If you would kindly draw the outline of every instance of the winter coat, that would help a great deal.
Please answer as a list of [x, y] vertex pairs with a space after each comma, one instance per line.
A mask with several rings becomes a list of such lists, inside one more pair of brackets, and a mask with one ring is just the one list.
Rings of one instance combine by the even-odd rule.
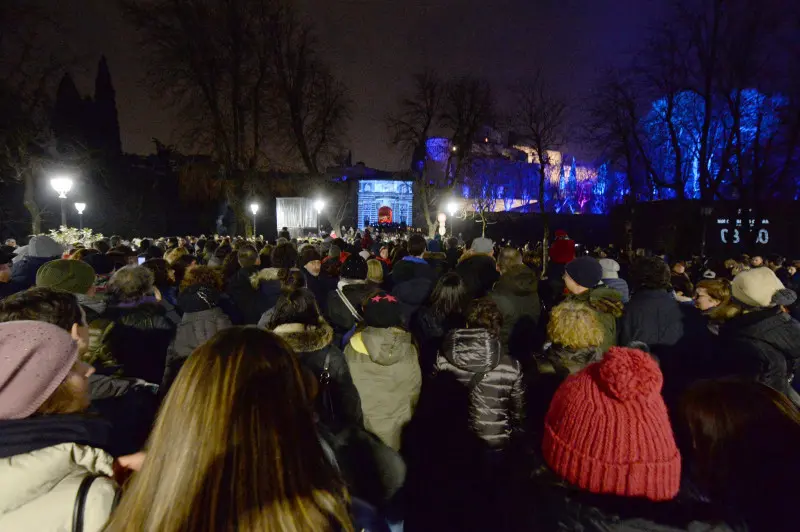
[[[327, 294], [327, 315], [328, 321], [334, 329], [335, 333], [340, 337], [355, 326], [357, 322], [356, 319], [341, 299], [336, 290], [333, 290]], [[362, 304], [364, 299], [374, 292], [374, 288], [366, 282], [356, 282], [349, 284], [344, 284], [340, 281], [342, 285], [341, 291], [359, 314], [363, 316]]]
[[75, 294], [76, 298], [86, 314], [87, 323], [89, 323], [103, 315], [106, 309], [106, 302], [104, 297], [95, 296], [93, 297], [83, 294]]
[[171, 321], [167, 319], [165, 310], [159, 303], [146, 302], [131, 306], [109, 306], [103, 317], [113, 323], [110, 329], [105, 333], [102, 341], [114, 360], [122, 366], [121, 376], [139, 378], [151, 383], [160, 383], [164, 374], [167, 352], [175, 334], [175, 328]]
[[252, 287], [257, 289], [259, 293], [258, 297], [260, 306], [265, 311], [275, 307], [282, 293], [281, 268], [267, 268], [250, 277]]
[[[730, 532], [734, 531], [721, 519], [721, 514], [706, 503], [680, 500], [653, 502], [643, 498], [625, 497], [610, 495], [597, 495], [568, 486], [553, 473], [546, 470], [533, 477], [528, 490], [522, 489], [515, 496], [521, 497], [520, 504], [512, 504], [521, 510], [520, 515], [528, 516], [519, 521], [514, 530], [544, 530], [558, 532], [682, 532]], [[535, 505], [526, 505], [527, 501], [536, 501]]]
[[459, 249], [449, 249], [445, 252], [447, 265], [449, 270], [455, 270], [457, 266], [462, 253]]
[[692, 283], [689, 277], [686, 273], [680, 274], [673, 272], [672, 271], [671, 278], [672, 287], [676, 293], [681, 293], [685, 297], [691, 298], [693, 296], [694, 288]]
[[788, 395], [789, 391], [789, 379], [797, 374], [800, 367], [800, 324], [779, 308], [770, 308], [747, 313], [728, 320], [720, 328], [719, 337], [720, 343], [715, 358], [720, 374], [752, 378]]
[[52, 415], [25, 419], [0, 421], [0, 530], [8, 531], [64, 532], [73, 530], [73, 512], [79, 486], [87, 475], [101, 475], [91, 485], [87, 495], [84, 513], [84, 531], [91, 532], [102, 530], [112, 511], [118, 489], [112, 478], [113, 457], [93, 444], [105, 437], [102, 421], [75, 415]]
[[392, 286], [396, 286], [399, 284], [413, 279], [424, 278], [430, 280], [433, 284], [437, 279], [437, 273], [431, 265], [423, 259], [414, 257], [406, 257], [394, 264], [391, 275], [390, 280]]
[[220, 331], [232, 327], [232, 321], [220, 305], [227, 297], [210, 288], [195, 285], [187, 288], [180, 294], [178, 301], [179, 306], [184, 312], [180, 323], [177, 327], [174, 340], [170, 347], [168, 354], [160, 392], [161, 397], [166, 395], [178, 373], [187, 359], [195, 349], [210, 339]]
[[344, 350], [355, 386], [361, 399], [365, 428], [376, 435], [387, 445], [397, 451], [400, 447], [403, 428], [411, 420], [419, 395], [422, 381], [417, 349], [413, 342], [411, 334], [403, 330], [395, 328], [384, 329], [367, 327], [351, 338]]
[[254, 288], [251, 282], [251, 277], [259, 272], [257, 265], [241, 269], [228, 280], [226, 292], [231, 299], [238, 310], [242, 320], [245, 325], [251, 325], [256, 324], [261, 316], [267, 309], [265, 301], [261, 297], [258, 288]]
[[603, 284], [610, 288], [619, 292], [622, 298], [622, 303], [627, 305], [630, 300], [630, 294], [629, 287], [627, 283], [624, 279], [616, 278], [610, 278], [606, 279], [602, 279]]
[[39, 268], [44, 264], [51, 261], [62, 258], [60, 256], [52, 257], [37, 257], [25, 256], [13, 264], [11, 276], [11, 281], [16, 287], [17, 291], [23, 291], [36, 285], [36, 274]]
[[470, 299], [476, 299], [485, 296], [492, 288], [499, 278], [494, 258], [488, 255], [478, 254], [462, 255], [456, 271], [465, 282]]
[[333, 329], [322, 319], [318, 326], [306, 326], [302, 324], [285, 324], [276, 327], [273, 332], [284, 340], [293, 350], [303, 366], [307, 369], [322, 383], [322, 376], [325, 370], [326, 357], [328, 361], [330, 404], [326, 406], [322, 388], [318, 396], [317, 411], [324, 426], [336, 432], [350, 426], [363, 426], [363, 417], [360, 398], [351, 376], [347, 361], [339, 348], [333, 345], [334, 337]]
[[489, 296], [496, 304], [503, 317], [503, 323], [501, 331], [501, 339], [503, 343], [504, 351], [517, 360], [529, 359], [533, 352], [531, 340], [539, 322], [541, 309], [538, 294], [538, 281], [536, 273], [526, 266], [520, 265], [511, 269], [500, 277]]
[[409, 326], [413, 316], [428, 299], [434, 287], [434, 283], [428, 277], [418, 277], [401, 283], [394, 286], [391, 292], [399, 301], [402, 311], [405, 325]]
[[620, 294], [616, 291], [603, 285], [589, 290], [580, 294], [571, 294], [568, 298], [588, 303], [596, 312], [604, 333], [603, 343], [600, 347], [603, 352], [607, 351], [612, 345], [618, 345], [617, 340], [617, 320], [623, 313], [623, 306]]
[[423, 375], [431, 376], [436, 359], [445, 336], [452, 330], [458, 328], [464, 328], [466, 325], [464, 316], [459, 314], [441, 317], [435, 315], [432, 309], [428, 307], [422, 307], [414, 316], [411, 323], [411, 331], [420, 349], [419, 358]]
[[642, 342], [648, 345], [652, 353], [662, 356], [665, 349], [677, 344], [683, 336], [684, 332], [683, 314], [679, 304], [675, 299], [672, 293], [665, 290], [640, 289], [634, 292], [619, 323], [619, 345], [626, 346], [633, 342]]
[[315, 298], [320, 309], [323, 314], [327, 311], [327, 298], [329, 293], [336, 288], [338, 282], [338, 278], [331, 277], [323, 273], [315, 277], [308, 272], [305, 268], [301, 268], [306, 282], [306, 287], [311, 291]]
[[558, 238], [554, 240], [549, 249], [549, 253], [550, 261], [557, 264], [561, 264], [565, 265], [575, 259], [575, 241], [568, 238]]
[[[522, 430], [524, 415], [523, 383], [520, 363], [503, 352], [501, 339], [484, 329], [458, 329], [450, 332], [444, 341], [435, 365], [432, 389], [455, 379], [466, 392], [467, 403], [462, 405], [452, 404], [448, 406], [466, 407], [469, 414], [469, 429], [491, 448], [496, 449], [505, 447], [514, 433]], [[454, 415], [449, 409], [441, 408], [442, 416]], [[458, 397], [454, 394], [444, 393], [441, 397]]]

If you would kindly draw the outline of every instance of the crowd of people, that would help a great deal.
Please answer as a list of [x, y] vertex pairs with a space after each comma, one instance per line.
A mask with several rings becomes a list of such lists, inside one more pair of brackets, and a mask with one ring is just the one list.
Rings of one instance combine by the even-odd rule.
[[212, 236], [125, 240], [118, 236], [64, 247], [47, 236], [35, 236], [23, 247], [10, 240], [0, 250], [0, 530], [19, 531], [450, 531], [790, 531], [800, 527], [794, 506], [800, 474], [799, 311], [796, 293], [800, 274], [781, 257], [741, 257], [727, 261], [675, 260], [643, 251], [628, 256], [610, 247], [583, 254], [564, 231], [557, 232], [544, 268], [542, 253], [501, 246], [489, 239], [427, 238], [420, 233], [390, 234], [368, 230], [296, 240], [283, 230], [276, 241]]

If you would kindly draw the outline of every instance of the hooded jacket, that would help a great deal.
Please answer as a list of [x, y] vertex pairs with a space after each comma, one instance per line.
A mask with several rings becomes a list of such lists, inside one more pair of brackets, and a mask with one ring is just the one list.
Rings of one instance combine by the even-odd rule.
[[347, 362], [341, 350], [333, 344], [334, 335], [333, 330], [322, 318], [318, 326], [307, 326], [298, 323], [286, 324], [275, 327], [272, 332], [281, 337], [293, 350], [301, 363], [305, 367], [321, 382], [326, 360], [328, 358], [329, 385], [331, 405], [325, 405], [322, 393], [318, 394], [317, 411], [323, 424], [330, 429], [337, 432], [349, 426], [363, 426], [363, 416], [359, 394], [353, 382]]
[[489, 296], [497, 305], [503, 317], [501, 336], [505, 352], [518, 360], [528, 359], [532, 353], [531, 338], [538, 325], [541, 311], [540, 300], [538, 294], [538, 279], [536, 273], [526, 266], [521, 265], [512, 268], [501, 276]]
[[72, 530], [73, 511], [79, 486], [87, 475], [102, 475], [92, 483], [88, 492], [83, 516], [85, 532], [95, 532], [102, 530], [113, 508], [117, 490], [116, 484], [112, 479], [112, 456], [94, 445], [105, 437], [104, 421], [73, 415], [54, 415], [17, 420], [0, 421], [0, 530], [14, 531], [59, 532]]
[[403, 428], [411, 420], [419, 395], [422, 381], [417, 349], [410, 333], [398, 328], [383, 328], [366, 327], [351, 338], [344, 350], [354, 384], [360, 396], [365, 428], [376, 435], [387, 445], [395, 450], [400, 449]]
[[575, 294], [570, 295], [569, 298], [588, 303], [597, 313], [597, 316], [604, 331], [604, 336], [603, 343], [600, 347], [603, 354], [607, 349], [613, 345], [617, 345], [617, 319], [621, 317], [623, 313], [623, 305], [621, 299], [621, 295], [617, 291], [605, 286], [599, 286], [577, 295]]
[[194, 350], [211, 338], [218, 332], [232, 326], [232, 321], [220, 306], [225, 296], [210, 288], [198, 285], [187, 287], [178, 297], [178, 305], [183, 311], [182, 319], [176, 330], [174, 339], [168, 352], [165, 371], [160, 391], [162, 397], [166, 394], [184, 363]]
[[42, 257], [24, 256], [19, 261], [14, 263], [12, 268], [11, 281], [16, 287], [17, 291], [22, 291], [27, 289], [36, 285], [36, 273], [41, 266], [46, 263], [60, 258], [60, 256], [50, 257]]
[[789, 396], [789, 379], [797, 374], [800, 364], [800, 324], [777, 307], [752, 312], [735, 317], [721, 325], [719, 335], [720, 343], [716, 358], [717, 369], [721, 375], [734, 375], [753, 378]]
[[[494, 449], [505, 447], [512, 434], [522, 429], [524, 416], [523, 384], [520, 363], [503, 352], [501, 339], [484, 329], [457, 329], [447, 334], [436, 362], [432, 384], [434, 388], [450, 375], [467, 390], [469, 429]], [[442, 415], [453, 414], [443, 411]]]
[[[352, 329], [357, 323], [355, 318], [341, 299], [336, 290], [333, 290], [327, 294], [327, 315], [329, 323], [333, 326], [335, 332], [340, 336]], [[357, 281], [342, 286], [341, 291], [357, 311], [361, 314], [363, 300], [368, 296], [375, 291], [375, 287], [364, 281]]]

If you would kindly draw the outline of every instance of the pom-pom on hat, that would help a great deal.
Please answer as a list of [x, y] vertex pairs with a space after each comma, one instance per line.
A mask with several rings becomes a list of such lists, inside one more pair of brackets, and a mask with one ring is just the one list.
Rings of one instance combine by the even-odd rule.
[[602, 270], [602, 279], [615, 279], [619, 278], [620, 266], [618, 262], [612, 259], [607, 258], [603, 258], [598, 261], [601, 266]]
[[661, 392], [663, 378], [657, 363], [646, 353], [631, 348], [611, 347], [602, 360], [567, 378], [554, 395], [545, 420], [545, 432], [542, 445], [543, 457], [552, 470], [571, 484], [590, 493], [646, 498], [655, 501], [670, 500], [677, 495], [680, 483], [681, 461]]

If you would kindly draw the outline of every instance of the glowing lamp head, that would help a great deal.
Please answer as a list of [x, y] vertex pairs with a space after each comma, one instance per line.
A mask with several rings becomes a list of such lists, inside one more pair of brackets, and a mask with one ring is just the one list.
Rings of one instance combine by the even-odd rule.
[[60, 176], [51, 179], [50, 183], [52, 187], [58, 194], [60, 198], [64, 199], [67, 197], [67, 193], [72, 189], [73, 183], [72, 179], [68, 177]]
[[457, 152], [458, 151], [458, 147], [454, 145], [451, 147], [451, 151], [453, 152]]
[[314, 203], [314, 207], [319, 214], [324, 208], [325, 204], [323, 200], [319, 199], [317, 199]]
[[259, 209], [259, 204], [255, 203], [251, 203], [250, 205], [250, 209], [254, 216], [255, 215], [256, 215]]
[[75, 203], [74, 205], [79, 214], [83, 214], [84, 211], [86, 207], [86, 204], [84, 203]]
[[447, 210], [451, 216], [454, 216], [457, 210], [458, 206], [456, 202], [454, 201], [450, 201], [447, 205]]

